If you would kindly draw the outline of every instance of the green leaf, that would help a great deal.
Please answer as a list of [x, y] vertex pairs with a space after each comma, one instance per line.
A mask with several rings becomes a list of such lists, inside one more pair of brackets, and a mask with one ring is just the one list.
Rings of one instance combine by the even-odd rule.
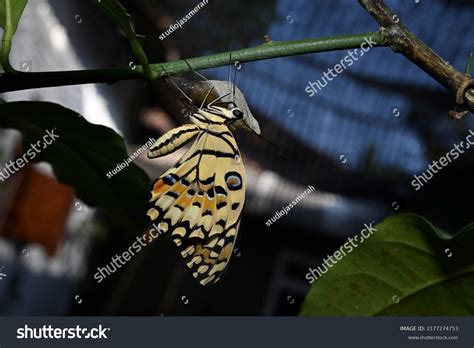
[[7, 72], [16, 72], [11, 66], [9, 62], [9, 57], [11, 46], [12, 39], [16, 31], [21, 17], [28, 0], [0, 0], [0, 25], [4, 30], [2, 41], [2, 50], [1, 59], [3, 68]]
[[53, 103], [45, 102], [13, 102], [0, 105], [0, 127], [17, 129], [22, 133], [25, 152], [39, 141], [43, 145], [43, 138], [50, 130], [60, 137], [51, 144], [45, 147], [41, 145], [41, 151], [32, 161], [48, 161], [53, 167], [55, 173], [59, 180], [75, 188], [77, 196], [90, 206], [100, 207], [109, 212], [113, 222], [120, 224], [124, 229], [141, 229], [145, 225], [144, 212], [144, 205], [148, 199], [148, 188], [149, 178], [143, 170], [132, 163], [109, 179], [106, 174], [129, 156], [122, 138], [111, 129], [103, 126], [91, 124], [74, 111]]
[[[28, 0], [9, 0], [10, 4], [11, 27], [12, 35], [14, 35], [17, 29], [23, 11], [27, 4]], [[6, 0], [0, 0], [0, 27], [6, 29], [6, 12], [5, 8]]]
[[142, 67], [145, 76], [149, 79], [153, 79], [159, 76], [157, 73], [153, 72], [149, 64], [148, 59], [143, 49], [143, 45], [145, 37], [136, 34], [131, 24], [131, 16], [127, 13], [125, 9], [118, 0], [98, 0], [98, 4], [102, 7], [109, 16], [125, 33], [129, 39], [132, 51]]
[[[303, 304], [301, 314], [305, 316], [434, 316], [474, 315], [474, 223], [467, 226], [453, 236], [435, 227], [422, 217], [412, 214], [403, 214], [388, 218], [376, 226], [377, 231], [350, 252], [314, 282]], [[349, 248], [343, 248], [339, 249], [349, 252]], [[326, 268], [320, 267], [323, 273]]]

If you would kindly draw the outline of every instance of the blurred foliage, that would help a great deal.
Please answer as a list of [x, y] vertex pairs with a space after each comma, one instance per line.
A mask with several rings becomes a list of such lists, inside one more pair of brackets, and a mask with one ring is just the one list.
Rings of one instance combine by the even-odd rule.
[[474, 261], [472, 257], [472, 251], [474, 247], [474, 223], [467, 226], [455, 235], [451, 236], [429, 223], [426, 219], [414, 214], [402, 214], [388, 218], [376, 226], [377, 231], [346, 256], [329, 269], [331, 270], [315, 281], [302, 307], [301, 316], [370, 316], [374, 315], [391, 316], [457, 316], [474, 314]]
[[32, 160], [36, 162], [45, 161], [52, 165], [55, 173], [59, 180], [75, 188], [77, 196], [90, 206], [104, 208], [121, 229], [129, 233], [133, 231], [138, 232], [144, 227], [144, 206], [148, 197], [148, 175], [140, 168], [132, 163], [110, 178], [105, 174], [129, 157], [122, 138], [112, 130], [104, 126], [91, 124], [75, 112], [56, 104], [47, 102], [13, 102], [0, 105], [0, 127], [17, 129], [22, 133], [25, 152], [30, 148], [31, 144], [41, 141], [46, 132], [54, 130], [54, 134], [60, 136], [50, 147], [42, 144], [40, 153]]

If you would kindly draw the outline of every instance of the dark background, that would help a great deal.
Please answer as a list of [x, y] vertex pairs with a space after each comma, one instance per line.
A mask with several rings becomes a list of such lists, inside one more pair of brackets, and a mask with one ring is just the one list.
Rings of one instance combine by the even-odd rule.
[[[135, 240], [134, 235], [112, 230], [108, 217], [74, 199], [59, 247], [53, 255], [47, 255], [41, 245], [0, 237], [0, 264], [7, 276], [0, 281], [0, 315], [296, 315], [309, 286], [305, 278], [308, 267], [316, 267], [348, 237], [360, 232], [364, 224], [401, 212], [416, 212], [452, 234], [472, 220], [473, 152], [467, 152], [439, 173], [418, 192], [410, 185], [414, 175], [424, 172], [430, 162], [440, 157], [465, 138], [474, 127], [470, 115], [459, 121], [451, 120], [447, 113], [454, 107], [454, 98], [431, 78], [409, 61], [387, 48], [375, 48], [367, 53], [311, 99], [305, 91], [308, 81], [315, 81], [344, 57], [348, 51], [313, 54], [246, 63], [238, 70], [236, 83], [243, 92], [255, 117], [259, 120], [263, 135], [282, 149], [282, 158], [270, 145], [244, 132], [236, 134], [243, 155], [249, 181], [246, 207], [232, 264], [226, 276], [216, 286], [205, 288], [196, 283], [169, 240], [161, 238], [138, 255], [118, 272], [99, 284], [92, 278], [98, 267], [104, 267], [113, 255], [121, 253]], [[162, 41], [158, 37], [177, 19], [184, 17], [199, 1], [162, 1], [141, 0], [122, 2], [133, 17], [137, 32], [147, 36], [145, 47], [152, 63], [228, 51], [260, 44], [265, 34], [277, 41], [377, 31], [377, 23], [354, 0], [211, 1], [181, 28]], [[27, 60], [35, 71], [124, 67], [134, 62], [127, 40], [93, 1], [38, 0], [30, 2], [21, 21], [12, 55], [12, 62], [17, 67]], [[173, 126], [186, 122], [175, 94], [164, 81], [147, 82], [135, 81], [107, 85], [66, 87], [10, 93], [1, 96], [7, 100], [46, 100], [58, 102], [82, 113], [90, 122], [108, 125], [125, 136], [130, 152]], [[459, 70], [464, 70], [468, 54], [474, 49], [474, 1], [385, 1], [414, 33]], [[266, 221], [305, 190], [309, 184], [317, 189], [286, 215], [267, 228]], [[146, 160], [142, 157], [135, 161], [155, 179], [166, 167], [168, 162]], [[209, 78], [227, 80], [228, 67], [200, 71]], [[1, 148], [5, 154], [15, 134], [7, 133]], [[0, 196], [5, 204], [9, 196]]]

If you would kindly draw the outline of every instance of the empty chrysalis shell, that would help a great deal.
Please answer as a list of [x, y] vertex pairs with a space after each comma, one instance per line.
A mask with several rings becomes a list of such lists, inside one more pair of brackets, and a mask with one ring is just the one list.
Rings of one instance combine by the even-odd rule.
[[[204, 106], [221, 96], [227, 94], [229, 94], [220, 100], [225, 103], [233, 102], [242, 110], [244, 115], [242, 119], [233, 123], [233, 127], [246, 129], [249, 128], [259, 135], [260, 133], [260, 128], [257, 120], [253, 116], [250, 110], [243, 94], [237, 86], [226, 81], [215, 80], [199, 81], [191, 81], [181, 78], [172, 77], [173, 79], [182, 91], [191, 98], [193, 105], [199, 107], [208, 93]], [[184, 97], [180, 95], [181, 100], [187, 104], [187, 101]], [[233, 88], [235, 88], [235, 98], [233, 94]], [[210, 93], [209, 92], [212, 87], [214, 87]]]

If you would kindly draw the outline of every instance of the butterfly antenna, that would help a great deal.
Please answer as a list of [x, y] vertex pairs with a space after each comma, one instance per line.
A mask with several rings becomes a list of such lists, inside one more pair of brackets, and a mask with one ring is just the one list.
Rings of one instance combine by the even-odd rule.
[[235, 68], [234, 71], [234, 79], [232, 87], [233, 102], [235, 103], [235, 93], [236, 87], [235, 83], [236, 84], [237, 68]]
[[166, 80], [169, 85], [175, 88], [187, 99], [190, 104], [191, 106], [192, 104], [192, 99], [176, 84], [172, 77], [168, 74], [163, 66], [161, 66], [165, 74]]
[[187, 60], [185, 59], [183, 59], [183, 60], [190, 70], [192, 72], [206, 81], [209, 81], [206, 77], [194, 70]]
[[228, 77], [229, 87], [229, 91], [231, 90], [232, 86], [231, 78], [232, 70], [232, 56], [230, 52], [229, 55], [229, 68]]
[[[206, 77], [194, 70], [187, 60], [183, 59], [183, 60], [192, 72], [203, 79], [207, 82], [209, 82], [209, 81]], [[208, 92], [202, 102], [200, 109], [202, 109], [208, 97], [214, 88], [214, 86], [212, 86], [212, 87]], [[212, 102], [208, 104], [208, 106], [216, 101], [220, 99], [221, 98], [218, 98]]]
[[200, 109], [202, 109], [207, 99], [214, 88], [214, 86], [212, 86], [207, 93], [205, 97], [202, 102]]
[[229, 94], [230, 96], [230, 92], [228, 93], [227, 93], [218, 97], [209, 103], [207, 106], [209, 108], [215, 103], [220, 100], [228, 96]]

